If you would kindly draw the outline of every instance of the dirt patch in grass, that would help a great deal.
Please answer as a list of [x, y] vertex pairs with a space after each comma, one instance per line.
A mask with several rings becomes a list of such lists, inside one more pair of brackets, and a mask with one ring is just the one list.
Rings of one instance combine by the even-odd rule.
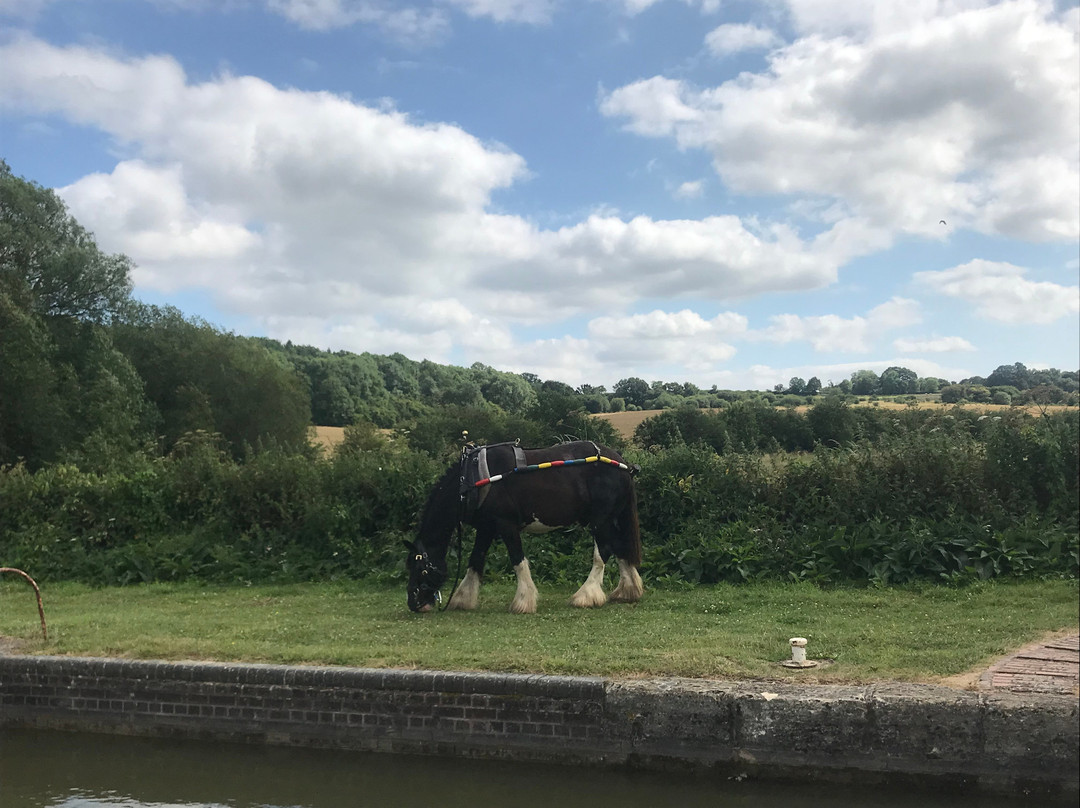
[[20, 654], [27, 641], [3, 635], [0, 635], [0, 655]]

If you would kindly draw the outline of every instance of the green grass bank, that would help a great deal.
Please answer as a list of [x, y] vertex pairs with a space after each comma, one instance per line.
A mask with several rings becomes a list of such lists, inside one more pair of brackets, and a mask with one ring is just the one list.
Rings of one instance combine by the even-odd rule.
[[[32, 591], [19, 580], [0, 583], [0, 631], [20, 653], [180, 660], [184, 659], [538, 673], [794, 680], [825, 683], [866, 683], [876, 681], [936, 682], [984, 667], [996, 658], [1054, 631], [1078, 629], [1077, 580], [982, 581], [963, 586], [915, 585], [905, 587], [825, 588], [807, 583], [766, 583], [651, 587], [641, 603], [578, 611], [565, 605], [573, 586], [541, 585], [539, 613], [523, 617], [506, 612], [513, 585], [504, 579], [485, 585], [478, 611], [414, 615], [405, 608], [403, 588], [367, 581], [217, 587], [193, 582], [98, 588], [75, 583], [48, 584], [42, 589], [51, 637], [43, 643]], [[815, 670], [792, 672], [775, 664], [788, 656], [787, 640], [794, 635], [809, 638], [809, 656], [833, 661]]]

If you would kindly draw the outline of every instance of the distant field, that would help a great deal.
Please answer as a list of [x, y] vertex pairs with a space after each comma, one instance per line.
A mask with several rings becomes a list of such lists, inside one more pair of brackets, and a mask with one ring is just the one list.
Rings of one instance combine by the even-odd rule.
[[[311, 441], [325, 451], [330, 451], [343, 442], [345, 427], [327, 426], [312, 426], [309, 432]], [[375, 430], [388, 439], [393, 440], [395, 429], [379, 429]]]
[[[640, 423], [663, 412], [663, 410], [641, 410], [598, 414], [593, 416], [610, 422], [620, 434], [627, 438], [632, 437], [634, 431]], [[918, 404], [919, 408], [945, 410], [961, 406], [966, 409], [971, 409], [989, 412], [1013, 409], [1008, 405], [980, 404], [966, 403], [962, 405], [946, 404], [936, 401], [925, 401]], [[906, 403], [892, 401], [858, 402], [852, 406], [902, 410], [910, 406]], [[1057, 405], [1052, 405], [1045, 408], [1048, 412], [1064, 411], [1073, 408]], [[1040, 410], [1038, 406], [1033, 405], [1022, 409], [1032, 414], [1039, 414]], [[811, 407], [804, 405], [793, 408], [798, 412], [806, 412]]]
[[[632, 437], [634, 431], [640, 423], [663, 412], [663, 410], [641, 410], [598, 414], [593, 417], [609, 421], [620, 434], [627, 438]], [[311, 428], [312, 441], [326, 450], [331, 450], [344, 440], [344, 427], [316, 426]], [[904, 403], [891, 401], [878, 401], [876, 402], [860, 402], [852, 406], [871, 406], [886, 409], [905, 409], [908, 405]], [[990, 411], [1008, 410], [1012, 408], [1007, 405], [977, 404], [963, 404], [963, 408]], [[941, 404], [935, 401], [919, 402], [920, 408], [949, 409], [960, 405]], [[1050, 412], [1062, 411], [1070, 408], [1063, 406], [1052, 405], [1046, 408]], [[1036, 406], [1028, 406], [1025, 411], [1037, 415], [1041, 410]], [[794, 408], [799, 412], [804, 412], [810, 408], [805, 405]]]
[[664, 410], [640, 410], [597, 414], [593, 417], [608, 421], [622, 435], [627, 438], [631, 437], [638, 425], [649, 418], [660, 414]]
[[319, 426], [315, 426], [311, 428], [311, 441], [325, 450], [331, 450], [343, 441], [344, 437], [344, 427]]

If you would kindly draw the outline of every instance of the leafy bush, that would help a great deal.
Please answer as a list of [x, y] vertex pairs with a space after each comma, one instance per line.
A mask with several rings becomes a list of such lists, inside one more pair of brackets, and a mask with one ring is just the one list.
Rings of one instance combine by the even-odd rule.
[[5, 563], [35, 571], [41, 579], [73, 579], [105, 584], [192, 578], [224, 581], [290, 579], [398, 574], [400, 538], [411, 533], [416, 514], [441, 465], [422, 454], [392, 450], [340, 453], [327, 462], [284, 450], [267, 450], [240, 464], [205, 439], [194, 441], [169, 457], [151, 462], [137, 472], [96, 475], [82, 472], [72, 466], [53, 466], [33, 474], [20, 467], [0, 471], [0, 520]]
[[[661, 422], [682, 434], [683, 442], [628, 451], [627, 458], [641, 467], [637, 484], [646, 577], [697, 583], [791, 578], [825, 583], [858, 582], [890, 584], [921, 580], [956, 582], [993, 576], [1078, 575], [1080, 420], [1076, 413], [1034, 418], [1019, 412], [990, 417], [976, 413], [886, 412], [863, 420], [839, 405], [816, 420], [796, 415], [816, 434], [845, 429], [851, 440], [819, 443], [811, 453], [717, 452], [708, 442], [743, 428], [762, 413], [749, 409], [730, 422], [696, 411], [673, 411]], [[238, 460], [215, 433], [193, 432], [181, 437], [166, 458], [135, 455], [115, 470], [97, 473], [57, 463], [34, 472], [21, 465], [0, 469], [0, 563], [26, 569], [42, 580], [71, 579], [108, 585], [157, 580], [253, 581], [375, 577], [394, 581], [404, 575], [400, 540], [411, 536], [430, 486], [455, 455], [462, 415], [477, 438], [493, 442], [545, 427], [488, 408], [451, 413], [417, 430], [429, 444], [415, 449], [402, 440], [384, 441], [370, 426], [354, 428], [344, 446], [328, 458], [275, 445]], [[579, 581], [589, 569], [590, 541], [580, 529], [528, 540], [534, 574], [543, 581]], [[744, 434], [737, 440], [777, 443], [783, 432]], [[509, 571], [500, 550], [489, 569]], [[769, 429], [789, 423], [760, 419]]]
[[[653, 576], [703, 582], [789, 577], [827, 583], [863, 581], [885, 584], [925, 579], [951, 581], [1007, 575], [1078, 575], [1078, 423], [1075, 412], [1041, 420], [1018, 414], [997, 418], [962, 412], [948, 417], [903, 416], [875, 442], [863, 441], [843, 447], [820, 446], [809, 456], [718, 455], [701, 444], [647, 452], [640, 457], [641, 521], [646, 540], [646, 568]], [[825, 411], [846, 418], [842, 408]]]

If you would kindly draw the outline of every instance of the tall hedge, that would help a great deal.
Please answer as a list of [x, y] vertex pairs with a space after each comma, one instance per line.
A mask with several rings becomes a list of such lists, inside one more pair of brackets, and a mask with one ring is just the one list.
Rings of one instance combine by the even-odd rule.
[[[704, 442], [627, 450], [627, 456], [641, 467], [637, 485], [647, 578], [696, 583], [789, 578], [827, 583], [868, 582], [885, 584], [924, 580], [955, 582], [980, 577], [1078, 574], [1080, 416], [1075, 412], [1039, 418], [1017, 414], [998, 419], [960, 412], [931, 419], [900, 414], [872, 439], [818, 443], [811, 453], [718, 452]], [[427, 449], [411, 448], [405, 438], [387, 444], [372, 430], [350, 429], [344, 448], [327, 458], [278, 446], [238, 460], [211, 433], [188, 433], [165, 458], [145, 457], [112, 471], [93, 473], [63, 463], [32, 472], [21, 466], [0, 469], [0, 564], [24, 568], [40, 579], [71, 579], [106, 584], [185, 579], [216, 581], [319, 580], [332, 577], [396, 579], [403, 575], [401, 539], [410, 537], [429, 487], [449, 461], [451, 420], [437, 420], [423, 435]], [[592, 546], [581, 530], [527, 539], [527, 549], [539, 578], [578, 582], [587, 571]], [[496, 553], [491, 574], [507, 570]], [[513, 429], [511, 422], [492, 421], [490, 429]]]

